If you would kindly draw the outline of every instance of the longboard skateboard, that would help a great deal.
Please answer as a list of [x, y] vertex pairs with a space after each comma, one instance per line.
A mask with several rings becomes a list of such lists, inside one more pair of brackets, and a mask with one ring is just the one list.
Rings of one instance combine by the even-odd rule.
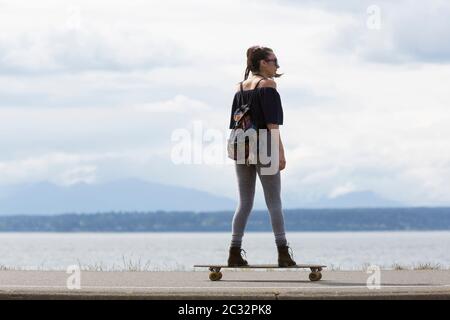
[[218, 281], [222, 279], [222, 273], [219, 271], [223, 268], [261, 269], [309, 269], [312, 271], [309, 275], [309, 281], [317, 281], [321, 280], [322, 276], [321, 272], [323, 268], [327, 267], [323, 265], [305, 264], [300, 264], [288, 267], [280, 267], [274, 264], [270, 265], [271, 264], [265, 265], [261, 264], [235, 267], [236, 266], [221, 265], [217, 264], [215, 265], [194, 265], [194, 267], [205, 267], [209, 268], [210, 273], [208, 278], [212, 281]]

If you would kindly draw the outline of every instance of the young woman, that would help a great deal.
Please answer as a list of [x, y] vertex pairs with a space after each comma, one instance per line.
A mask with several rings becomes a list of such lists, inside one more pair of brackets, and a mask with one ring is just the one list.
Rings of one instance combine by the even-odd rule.
[[[289, 252], [285, 232], [280, 192], [281, 190], [280, 171], [285, 168], [286, 162], [283, 145], [279, 136], [279, 162], [276, 174], [261, 174], [261, 165], [259, 161], [255, 164], [241, 164], [235, 163], [239, 194], [239, 202], [232, 221], [232, 236], [228, 261], [228, 266], [244, 266], [249, 264], [241, 255], [241, 245], [245, 227], [253, 205], [255, 191], [256, 175], [258, 175], [263, 187], [265, 201], [269, 211], [276, 244], [278, 249], [278, 264], [283, 267], [296, 265]], [[251, 115], [252, 121], [257, 123], [259, 129], [278, 129], [283, 122], [283, 114], [280, 96], [276, 89], [276, 84], [273, 78], [282, 76], [276, 72], [279, 67], [277, 58], [272, 49], [265, 47], [255, 46], [247, 49], [247, 66], [243, 83], [239, 82], [234, 98], [231, 112], [230, 129], [234, 126], [233, 114], [239, 103], [241, 96], [241, 83], [243, 91], [244, 101], [249, 101], [250, 95], [254, 93], [251, 105]]]

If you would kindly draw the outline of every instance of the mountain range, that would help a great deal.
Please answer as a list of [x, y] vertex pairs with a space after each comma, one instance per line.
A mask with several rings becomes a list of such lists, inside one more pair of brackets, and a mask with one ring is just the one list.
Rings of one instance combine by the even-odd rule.
[[[0, 187], [0, 215], [16, 215], [20, 214], [33, 215], [43, 215], [69, 213], [86, 213], [120, 211], [154, 211], [158, 210], [175, 211], [206, 211], [235, 210], [237, 200], [207, 192], [183, 187], [150, 182], [135, 178], [128, 178], [102, 183], [89, 184], [82, 182], [67, 186], [58, 185], [46, 181], [28, 184], [22, 184]], [[401, 203], [388, 200], [371, 191], [358, 191], [349, 193], [333, 198], [322, 197], [317, 201], [310, 203], [284, 203], [284, 208], [341, 208], [364, 207], [402, 207]], [[263, 203], [258, 207], [264, 207]]]

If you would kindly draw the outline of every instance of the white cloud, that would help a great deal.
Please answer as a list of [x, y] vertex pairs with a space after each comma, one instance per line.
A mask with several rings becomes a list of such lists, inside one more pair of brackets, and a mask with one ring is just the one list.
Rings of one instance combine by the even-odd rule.
[[138, 69], [142, 71], [157, 67], [182, 65], [187, 57], [182, 55], [182, 49], [169, 40], [154, 38], [146, 39], [142, 37], [136, 37], [120, 30], [81, 30], [60, 30], [19, 34], [18, 37], [11, 38], [1, 42], [2, 53], [0, 57], [0, 72], [5, 73], [46, 73], [51, 74], [65, 72], [75, 73], [95, 70], [114, 71], [125, 71], [129, 72]]
[[[118, 150], [127, 149], [132, 146], [137, 147], [157, 148], [163, 146], [169, 147], [172, 130], [188, 127], [190, 123], [200, 118], [211, 126], [218, 124], [217, 116], [212, 111], [211, 107], [203, 102], [181, 95], [177, 95], [173, 98], [168, 100], [139, 105], [134, 105], [109, 108], [101, 107], [82, 107], [54, 108], [42, 107], [30, 109], [24, 108], [0, 108], [0, 142], [3, 152], [3, 157], [18, 150], [27, 150], [32, 153], [55, 149], [59, 150], [69, 148], [73, 150]], [[227, 116], [223, 112], [222, 117]]]
[[161, 112], [165, 113], [170, 112], [182, 113], [201, 112], [213, 112], [212, 108], [203, 102], [191, 99], [183, 95], [177, 95], [171, 100], [158, 103], [148, 103], [150, 104], [132, 106], [133, 110], [145, 112]]
[[357, 190], [356, 186], [351, 182], [347, 182], [346, 184], [338, 186], [334, 189], [333, 189], [329, 195], [330, 198], [335, 198], [339, 196], [344, 195], [350, 192]]
[[[129, 149], [114, 152], [94, 153], [82, 153], [54, 152], [25, 157], [19, 160], [15, 160], [0, 161], [0, 177], [1, 185], [47, 180], [62, 185], [72, 184], [83, 181], [90, 183], [112, 179], [107, 176], [113, 174], [108, 168], [108, 162], [115, 163], [114, 170], [120, 170], [120, 165], [124, 162], [129, 166], [144, 164], [152, 171], [159, 168], [152, 168], [150, 163], [162, 155], [166, 151], [145, 149]], [[113, 178], [120, 178], [121, 171], [117, 175]], [[128, 172], [128, 168], [122, 168], [123, 172]]]
[[[283, 174], [283, 191], [291, 206], [328, 194], [336, 195], [353, 189], [372, 190], [392, 199], [414, 204], [450, 202], [450, 190], [446, 183], [450, 178], [449, 110], [450, 96], [447, 87], [449, 81], [448, 44], [440, 40], [448, 33], [446, 15], [448, 4], [438, 1], [409, 5], [409, 1], [393, 4], [388, 1], [379, 1], [385, 24], [379, 32], [368, 30], [365, 25], [367, 2], [351, 1], [344, 4], [328, 1], [302, 3], [289, 1], [149, 1], [81, 1], [73, 11], [71, 1], [46, 1], [34, 6], [26, 1], [7, 1], [0, 13], [0, 27], [8, 32], [0, 35], [0, 179], [2, 184], [44, 179], [65, 183], [81, 180], [90, 182], [106, 180], [123, 175], [143, 176], [148, 179], [198, 188], [215, 193], [233, 197], [236, 191], [233, 168], [226, 166], [175, 166], [170, 162], [171, 132], [177, 128], [190, 128], [194, 121], [202, 120], [205, 128], [221, 130], [226, 137], [234, 84], [243, 77], [246, 47], [257, 43], [274, 47], [285, 75], [277, 80], [285, 112], [285, 121], [281, 131], [288, 157], [286, 170]], [[257, 17], [265, 23], [254, 23], [253, 17]]]
[[[450, 21], [448, 17], [450, 13], [450, 4], [446, 1], [437, 0], [424, 2], [408, 0], [402, 1], [382, 1], [375, 3], [368, 3], [357, 10], [352, 10], [347, 25], [340, 25], [340, 31], [335, 40], [329, 46], [329, 50], [338, 49], [338, 53], [341, 49], [345, 55], [354, 54], [368, 61], [391, 64], [396, 65], [406, 63], [410, 64], [427, 62], [440, 63], [450, 63], [450, 43], [441, 40], [450, 37]], [[366, 22], [370, 15], [365, 16], [365, 8], [372, 4], [376, 5], [380, 14], [380, 29], [367, 29]]]
[[88, 165], [83, 166], [78, 166], [70, 169], [62, 173], [61, 176], [62, 184], [66, 185], [70, 185], [74, 184], [81, 183], [81, 182], [90, 184], [96, 182], [96, 178], [95, 174], [96, 170], [96, 166]]

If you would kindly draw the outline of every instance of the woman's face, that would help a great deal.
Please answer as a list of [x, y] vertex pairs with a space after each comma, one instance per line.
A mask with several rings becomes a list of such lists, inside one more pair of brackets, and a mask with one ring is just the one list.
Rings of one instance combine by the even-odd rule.
[[269, 54], [267, 58], [261, 61], [260, 67], [264, 72], [272, 77], [276, 74], [277, 70], [279, 67], [277, 58], [275, 54], [271, 53], [272, 54]]

